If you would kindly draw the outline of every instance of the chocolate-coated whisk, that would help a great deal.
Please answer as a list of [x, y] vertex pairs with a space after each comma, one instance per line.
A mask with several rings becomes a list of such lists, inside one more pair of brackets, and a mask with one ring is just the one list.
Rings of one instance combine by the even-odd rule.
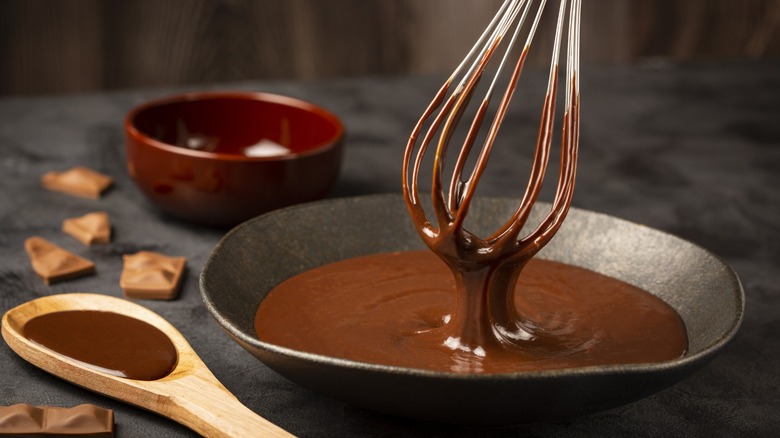
[[[451, 267], [459, 284], [469, 296], [459, 298], [464, 304], [484, 308], [484, 321], [490, 321], [490, 326], [478, 330], [490, 330], [504, 341], [532, 340], [540, 336], [533, 323], [515, 315], [513, 294], [508, 292], [524, 264], [554, 236], [567, 214], [573, 193], [579, 133], [579, 52], [580, 0], [560, 0], [548, 83], [528, 185], [517, 209], [509, 220], [492, 235], [482, 238], [464, 229], [464, 221], [520, 76], [535, 33], [546, 7], [546, 0], [506, 0], [472, 49], [439, 91], [412, 132], [404, 155], [403, 190], [409, 211], [424, 242]], [[556, 193], [549, 214], [528, 234], [521, 237], [520, 233], [539, 194], [549, 159], [553, 133], [556, 98], [558, 90], [560, 50], [564, 32], [566, 36], [565, 112], [563, 118], [560, 167]], [[499, 54], [498, 66], [468, 127], [447, 186], [442, 183], [446, 157], [455, 132], [487, 71], [490, 61]], [[418, 195], [418, 181], [423, 159], [433, 141], [437, 141], [432, 172], [432, 189], [433, 221], [426, 215]], [[524, 37], [526, 41], [507, 81], [500, 103], [489, 121], [489, 102], [505, 76], [500, 75], [513, 57], [512, 47]], [[463, 326], [457, 341], [466, 349], [478, 344], [485, 333], [468, 334], [474, 321], [455, 322]], [[466, 163], [486, 121], [489, 125], [475, 157], [475, 164], [470, 172], [465, 172]], [[425, 124], [429, 125], [420, 141], [420, 135]]]

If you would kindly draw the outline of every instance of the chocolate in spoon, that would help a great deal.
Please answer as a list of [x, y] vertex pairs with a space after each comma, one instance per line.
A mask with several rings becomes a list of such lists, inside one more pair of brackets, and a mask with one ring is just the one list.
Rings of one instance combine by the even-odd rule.
[[[163, 318], [150, 310], [126, 300], [98, 294], [75, 293], [41, 297], [11, 309], [2, 317], [2, 336], [10, 347], [25, 360], [52, 374], [78, 385], [125, 402], [150, 410], [180, 423], [205, 436], [215, 437], [262, 436], [287, 437], [292, 435], [256, 414], [242, 404], [217, 380], [180, 333]], [[89, 322], [102, 321], [104, 331], [110, 332], [111, 324], [118, 323], [124, 329], [141, 329], [144, 336], [162, 334], [154, 342], [156, 349], [146, 358], [154, 362], [148, 367], [153, 373], [131, 369], [109, 362], [101, 362], [101, 358], [79, 356], [78, 349], [69, 351], [63, 336], [48, 336], [35, 328], [72, 324], [78, 316]], [[126, 357], [144, 360], [144, 351], [138, 351]], [[24, 327], [32, 321], [29, 328]]]

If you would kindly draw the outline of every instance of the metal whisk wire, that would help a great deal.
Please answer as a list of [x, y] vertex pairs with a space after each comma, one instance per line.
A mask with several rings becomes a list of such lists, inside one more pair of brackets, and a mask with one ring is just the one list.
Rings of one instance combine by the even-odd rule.
[[[493, 247], [510, 240], [518, 241], [511, 256], [529, 258], [548, 242], [560, 226], [568, 210], [573, 191], [579, 133], [579, 62], [580, 0], [561, 0], [551, 59], [550, 71], [534, 157], [534, 164], [525, 193], [514, 215], [496, 232], [483, 240], [463, 229], [463, 223], [478, 183], [484, 171], [496, 137], [516, 88], [524, 64], [546, 5], [547, 0], [506, 0], [468, 54], [440, 89], [411, 133], [404, 156], [403, 190], [409, 210], [423, 240], [436, 252], [462, 252], [470, 248], [479, 253], [490, 254]], [[549, 158], [553, 131], [555, 106], [558, 87], [558, 69], [562, 37], [568, 6], [566, 77], [567, 89], [561, 144], [561, 160], [558, 186], [551, 211], [533, 232], [519, 240], [519, 234], [539, 194]], [[508, 36], [509, 40], [503, 47], [503, 54], [483, 99], [477, 108], [457, 157], [447, 191], [443, 190], [442, 178], [447, 154], [456, 127], [461, 121], [491, 59]], [[512, 49], [525, 27], [529, 33], [486, 134], [471, 172], [464, 178], [465, 166], [479, 135], [492, 97], [505, 67], [512, 55]], [[431, 195], [435, 217], [435, 225], [427, 218], [418, 195], [419, 176], [424, 156], [438, 134], [438, 138], [432, 172]], [[453, 239], [439, 239], [449, 234], [461, 242], [458, 248], [443, 249], [442, 245], [451, 245]], [[418, 138], [425, 124], [431, 122], [418, 147]], [[525, 23], [533, 11], [533, 21], [527, 27]], [[458, 77], [457, 86], [450, 92]]]

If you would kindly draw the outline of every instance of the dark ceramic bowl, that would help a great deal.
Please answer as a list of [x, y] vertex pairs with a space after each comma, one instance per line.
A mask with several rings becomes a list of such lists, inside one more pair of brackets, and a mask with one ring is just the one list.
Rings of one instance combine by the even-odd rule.
[[[538, 256], [591, 269], [634, 284], [663, 299], [679, 313], [686, 326], [690, 349], [683, 358], [665, 363], [588, 367], [562, 370], [485, 375], [464, 375], [376, 365], [295, 351], [258, 340], [253, 329], [255, 311], [269, 290], [282, 281], [312, 267], [355, 256], [388, 251], [419, 249], [423, 247], [412, 225], [401, 195], [383, 195], [323, 201], [276, 211], [244, 223], [227, 234], [212, 253], [199, 279], [204, 304], [233, 339], [271, 368], [307, 388], [354, 405], [399, 416], [454, 423], [483, 424], [504, 424], [558, 419], [608, 409], [643, 398], [677, 382], [707, 363], [735, 334], [743, 317], [744, 295], [738, 278], [731, 268], [714, 255], [686, 241], [652, 229], [601, 214], [573, 209], [558, 234]], [[484, 235], [495, 228], [515, 211], [517, 200], [484, 199], [476, 201], [469, 213], [470, 229]], [[549, 206], [540, 205], [529, 221], [537, 221]]]
[[184, 94], [145, 103], [130, 111], [125, 120], [127, 166], [131, 177], [150, 201], [166, 212], [193, 222], [218, 226], [231, 226], [270, 210], [322, 198], [329, 193], [337, 178], [342, 159], [343, 125], [335, 115], [315, 105], [288, 97], [259, 93], [209, 93]]

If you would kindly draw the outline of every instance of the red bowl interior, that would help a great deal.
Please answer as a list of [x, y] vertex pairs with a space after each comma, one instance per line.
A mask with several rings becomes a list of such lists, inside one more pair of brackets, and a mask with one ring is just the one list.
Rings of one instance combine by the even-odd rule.
[[247, 149], [265, 140], [288, 149], [287, 153], [278, 155], [296, 155], [334, 144], [343, 135], [343, 127], [336, 117], [330, 113], [314, 105], [288, 97], [259, 93], [200, 93], [180, 96], [149, 103], [138, 108], [129, 115], [128, 122], [131, 132], [159, 147], [177, 149], [172, 152], [208, 156], [227, 159], [248, 158], [266, 159], [270, 157], [254, 157], [247, 153]]
[[289, 205], [316, 200], [327, 195], [337, 179], [342, 157], [344, 127], [336, 116], [320, 107], [292, 98], [264, 93], [242, 93], [206, 92], [180, 95], [145, 103], [130, 111], [125, 120], [127, 168], [130, 176], [147, 198], [163, 210], [187, 220], [210, 225], [231, 226], [262, 213]]

